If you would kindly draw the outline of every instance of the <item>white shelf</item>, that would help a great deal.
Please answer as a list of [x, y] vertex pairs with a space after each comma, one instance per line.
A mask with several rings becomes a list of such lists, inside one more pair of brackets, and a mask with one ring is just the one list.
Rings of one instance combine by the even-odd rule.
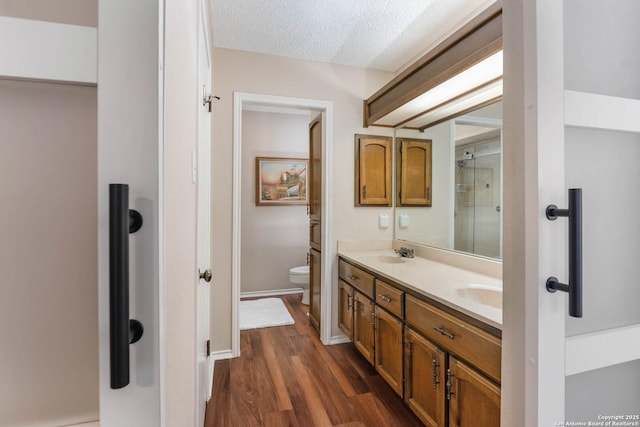
[[640, 133], [640, 100], [602, 95], [575, 91], [565, 90], [565, 126], [631, 132]]
[[570, 337], [566, 337], [566, 376], [577, 374], [605, 367], [640, 359], [640, 324]]
[[22, 79], [94, 85], [97, 83], [97, 28], [5, 17], [0, 18], [0, 77], [16, 79]]

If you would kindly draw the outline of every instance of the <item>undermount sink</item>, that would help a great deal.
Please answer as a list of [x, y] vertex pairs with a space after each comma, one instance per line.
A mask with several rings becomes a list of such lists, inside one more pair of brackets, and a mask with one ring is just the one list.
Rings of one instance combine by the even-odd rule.
[[500, 309], [502, 309], [502, 300], [503, 296], [502, 289], [484, 285], [477, 285], [473, 284], [462, 288], [456, 289], [456, 293], [461, 297], [478, 303]]
[[406, 258], [401, 257], [397, 256], [377, 255], [371, 255], [370, 258], [375, 261], [385, 263], [389, 263], [393, 264], [398, 263], [402, 263], [406, 262]]

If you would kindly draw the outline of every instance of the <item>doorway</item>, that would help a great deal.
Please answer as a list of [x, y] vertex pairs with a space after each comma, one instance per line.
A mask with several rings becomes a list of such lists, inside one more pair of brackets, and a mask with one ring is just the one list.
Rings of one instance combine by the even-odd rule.
[[[321, 237], [324, 247], [331, 248], [331, 202], [328, 197], [328, 190], [331, 186], [330, 162], [324, 159], [331, 159], [333, 120], [333, 109], [332, 102], [326, 101], [247, 93], [235, 92], [233, 117], [234, 129], [233, 137], [232, 232], [232, 353], [234, 357], [240, 355], [239, 307], [241, 283], [241, 230], [242, 198], [252, 197], [242, 190], [242, 175], [252, 172], [242, 168], [242, 145], [243, 111], [247, 106], [254, 106], [269, 108], [290, 109], [300, 111], [308, 111], [322, 115], [324, 127], [323, 132], [324, 137], [322, 154], [323, 162], [322, 170], [323, 182], [323, 217], [327, 219]], [[323, 304], [321, 318], [320, 336], [323, 343], [328, 344], [331, 338], [331, 304]], [[323, 259], [321, 267], [322, 279], [323, 283], [331, 283], [331, 261], [336, 253], [330, 252]], [[322, 301], [332, 301], [331, 286], [323, 286]]]

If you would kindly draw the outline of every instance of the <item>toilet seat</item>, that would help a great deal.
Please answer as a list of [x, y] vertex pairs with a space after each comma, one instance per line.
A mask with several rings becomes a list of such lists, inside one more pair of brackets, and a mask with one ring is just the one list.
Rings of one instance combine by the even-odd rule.
[[309, 284], [309, 265], [294, 267], [289, 270], [289, 278], [291, 283]]

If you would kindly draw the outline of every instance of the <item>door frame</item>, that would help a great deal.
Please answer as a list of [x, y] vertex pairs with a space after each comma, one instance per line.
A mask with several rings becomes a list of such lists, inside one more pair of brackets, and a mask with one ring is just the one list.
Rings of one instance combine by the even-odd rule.
[[503, 242], [504, 246], [503, 269], [503, 296], [502, 408], [501, 419], [503, 425], [544, 426], [564, 421], [565, 377], [565, 326], [566, 296], [546, 292], [544, 277], [553, 276], [566, 277], [565, 256], [566, 241], [565, 224], [553, 224], [545, 218], [545, 207], [550, 204], [564, 205], [566, 194], [564, 186], [564, 98], [563, 42], [563, 7], [563, 2], [555, 0], [537, 0], [528, 2], [503, 2], [504, 89], [504, 148], [503, 167], [504, 185]]
[[[197, 138], [196, 147], [192, 161], [192, 171], [197, 193], [196, 219], [196, 258], [194, 267], [197, 272], [211, 268], [211, 170], [212, 166], [211, 157], [212, 138], [211, 133], [212, 112], [205, 110], [204, 96], [211, 95], [212, 87], [212, 58], [210, 44], [210, 37], [211, 31], [204, 0], [198, 0], [198, 75], [196, 87], [196, 96]], [[205, 325], [202, 331], [208, 341], [211, 336], [210, 326], [211, 314], [210, 301], [211, 297], [211, 283], [203, 282], [199, 275], [195, 273], [195, 301], [196, 327], [194, 345], [196, 385], [194, 404], [195, 418], [199, 425], [203, 425], [206, 408], [206, 402], [211, 398], [213, 382], [213, 359], [210, 354], [206, 354], [205, 345], [200, 334], [200, 327], [203, 320]], [[200, 229], [200, 213], [201, 205], [207, 206], [205, 210], [209, 224]], [[198, 364], [204, 352], [206, 358], [203, 379]], [[202, 252], [208, 259], [205, 265], [200, 265], [201, 252], [203, 243], [207, 249]], [[201, 399], [203, 393], [202, 387], [206, 389], [205, 406]], [[204, 183], [204, 191], [208, 191], [208, 197], [201, 195], [201, 187]], [[200, 301], [199, 292], [206, 292], [206, 297]], [[209, 235], [201, 241], [202, 231]], [[204, 61], [208, 71], [203, 74]], [[206, 174], [203, 174], [203, 162], [206, 166]], [[207, 131], [202, 130], [203, 124]], [[205, 88], [209, 93], [204, 93]], [[203, 61], [202, 51], [205, 57]]]
[[321, 266], [321, 281], [323, 282], [321, 300], [330, 302], [321, 305], [321, 314], [320, 337], [323, 344], [329, 344], [331, 340], [332, 291], [331, 287], [332, 271], [332, 261], [337, 253], [331, 239], [332, 208], [329, 195], [332, 184], [332, 167], [331, 163], [333, 138], [333, 103], [328, 101], [240, 92], [234, 92], [233, 119], [233, 168], [232, 191], [232, 286], [232, 357], [240, 356], [239, 304], [240, 300], [241, 268], [241, 196], [242, 170], [241, 164], [242, 156], [242, 132], [243, 108], [244, 104], [261, 105], [270, 107], [289, 108], [321, 112], [323, 125], [322, 171], [323, 175], [322, 190], [322, 215], [323, 225], [321, 235], [323, 251]]

